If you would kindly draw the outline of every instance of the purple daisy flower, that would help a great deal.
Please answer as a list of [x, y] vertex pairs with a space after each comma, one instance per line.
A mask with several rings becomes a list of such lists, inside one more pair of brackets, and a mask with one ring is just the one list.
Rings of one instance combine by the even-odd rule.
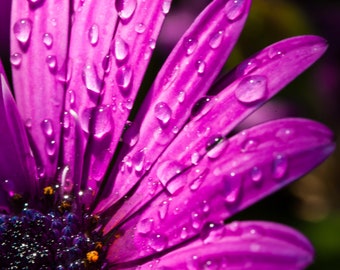
[[318, 59], [326, 49], [326, 42], [318, 36], [293, 37], [271, 45], [238, 65], [234, 70], [216, 80], [243, 27], [250, 8], [250, 0], [214, 0], [201, 14], [180, 40], [159, 72], [141, 105], [135, 100], [164, 18], [170, 8], [171, 0], [139, 1], [135, 0], [97, 1], [84, 0], [74, 1], [17, 0], [12, 2], [11, 31], [11, 56], [15, 101], [11, 94], [4, 70], [0, 65], [1, 95], [0, 104], [1, 116], [0, 225], [0, 264], [3, 269], [281, 269], [303, 269], [312, 262], [314, 249], [306, 238], [291, 228], [270, 222], [254, 221], [223, 223], [227, 218], [310, 171], [331, 154], [335, 147], [332, 132], [321, 124], [307, 119], [289, 118], [272, 121], [229, 135], [239, 123]]

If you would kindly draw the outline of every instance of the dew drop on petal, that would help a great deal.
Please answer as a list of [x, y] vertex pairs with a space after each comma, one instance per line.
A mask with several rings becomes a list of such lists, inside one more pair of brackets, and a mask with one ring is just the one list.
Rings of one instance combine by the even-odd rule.
[[242, 143], [241, 148], [241, 152], [248, 152], [253, 151], [257, 149], [258, 143], [256, 140], [252, 139], [247, 139]]
[[30, 2], [28, 3], [35, 4], [36, 4], [36, 5], [41, 3], [45, 0], [27, 0]]
[[279, 49], [274, 47], [270, 47], [268, 51], [268, 56], [269, 58], [275, 60], [273, 59], [277, 59], [283, 57], [285, 55], [283, 51]]
[[47, 155], [50, 156], [54, 156], [56, 152], [57, 147], [56, 142], [55, 140], [49, 140], [51, 141], [47, 141], [45, 145], [45, 150]]
[[200, 154], [197, 152], [193, 152], [191, 156], [191, 162], [193, 165], [197, 165], [200, 159]]
[[41, 123], [41, 128], [43, 132], [43, 134], [47, 137], [52, 137], [54, 134], [54, 130], [52, 120], [48, 119], [44, 119]]
[[181, 173], [184, 168], [183, 165], [176, 161], [165, 161], [159, 165], [157, 170], [156, 174], [158, 178], [163, 185], [164, 186], [166, 186], [169, 180], [170, 180], [177, 175]]
[[224, 31], [220, 30], [222, 31], [219, 31], [211, 36], [209, 42], [209, 46], [213, 49], [214, 49], [218, 48], [221, 44], [223, 39]]
[[132, 70], [129, 66], [121, 66], [123, 67], [119, 68], [116, 74], [117, 85], [121, 88], [125, 89], [129, 87], [132, 80], [133, 73]]
[[10, 60], [11, 64], [16, 67], [19, 67], [22, 61], [22, 55], [19, 53], [13, 53], [12, 55], [11, 53]]
[[235, 173], [236, 172], [231, 172], [230, 174], [224, 177], [224, 181], [226, 189], [226, 195], [225, 200], [228, 204], [232, 204], [236, 203], [238, 199], [240, 194], [241, 184], [241, 176]]
[[183, 41], [183, 45], [187, 55], [191, 55], [196, 49], [198, 45], [198, 43], [197, 39], [188, 37], [185, 37]]
[[203, 97], [201, 98], [197, 101], [196, 102], [193, 106], [191, 111], [191, 115], [194, 116], [195, 116], [201, 113], [208, 102], [210, 102], [211, 98], [211, 97], [206, 96], [208, 97]]
[[248, 75], [251, 71], [254, 71], [257, 67], [258, 69], [259, 63], [260, 61], [256, 59], [250, 59], [250, 60], [242, 62], [237, 68], [237, 73], [241, 75], [240, 76], [244, 75]]
[[207, 152], [207, 156], [211, 159], [215, 159], [221, 156], [222, 152], [223, 154], [225, 150], [229, 144], [229, 142], [228, 140], [225, 140], [218, 142], [218, 144], [212, 148], [212, 149]]
[[102, 61], [102, 67], [105, 73], [109, 73], [111, 69], [111, 58], [110, 54], [109, 54], [105, 56]]
[[145, 218], [138, 222], [137, 227], [137, 231], [142, 234], [146, 234], [152, 231], [153, 229], [154, 224], [154, 220], [151, 218]]
[[97, 94], [101, 92], [102, 88], [102, 82], [98, 75], [98, 74], [97, 70], [95, 66], [90, 64], [86, 64], [83, 69], [82, 74], [82, 78], [85, 85], [87, 89]]
[[161, 220], [165, 219], [166, 216], [168, 212], [169, 206], [169, 202], [165, 200], [165, 201], [162, 202], [159, 206], [158, 213], [159, 217]]
[[267, 79], [265, 76], [257, 75], [252, 75], [254, 76], [249, 76], [243, 79], [239, 84], [235, 91], [235, 95], [236, 97], [240, 102], [249, 104], [252, 103], [256, 103], [263, 100], [265, 98], [267, 91]]
[[22, 43], [26, 43], [29, 39], [31, 34], [32, 28], [32, 21], [29, 19], [19, 19], [21, 20], [16, 21], [13, 27], [13, 31], [14, 35], [18, 41]]
[[279, 155], [276, 155], [273, 161], [273, 176], [275, 179], [279, 179], [283, 177], [286, 174], [288, 166], [288, 162], [287, 158], [283, 155], [281, 154], [277, 154]]
[[201, 186], [205, 179], [209, 171], [210, 170], [206, 169], [203, 172], [199, 169], [198, 169], [194, 171], [196, 175], [192, 181], [190, 182], [189, 187], [191, 191], [195, 191], [196, 190]]
[[88, 33], [88, 39], [91, 45], [95, 46], [98, 43], [99, 39], [99, 28], [97, 24], [94, 24], [89, 28]]
[[243, 0], [229, 0], [226, 4], [225, 9], [225, 13], [228, 20], [233, 21], [238, 20], [236, 19], [240, 18], [244, 11], [245, 7], [245, 1]]
[[182, 227], [180, 234], [180, 238], [184, 240], [185, 239], [187, 239], [188, 235], [188, 231], [186, 227]]
[[138, 142], [139, 138], [139, 127], [134, 123], [130, 123], [132, 124], [129, 124], [123, 135], [123, 142], [127, 144], [131, 147], [135, 145]]
[[57, 67], [57, 60], [56, 56], [52, 55], [48, 55], [46, 58], [46, 60], [45, 60], [50, 70], [51, 71], [55, 71]]
[[195, 65], [196, 69], [198, 74], [203, 75], [205, 71], [206, 67], [206, 63], [202, 60], [198, 60]]
[[164, 0], [162, 6], [162, 10], [164, 14], [168, 14], [170, 10], [171, 4], [171, 0]]
[[160, 102], [156, 104], [154, 108], [154, 113], [156, 118], [161, 121], [162, 124], [167, 124], [169, 121], [171, 117], [172, 113], [172, 111], [168, 104], [164, 102]]
[[12, 196], [16, 193], [15, 190], [15, 185], [14, 181], [7, 179], [1, 181], [1, 186], [0, 184], [1, 189], [5, 191], [11, 196]]
[[185, 91], [180, 91], [177, 96], [177, 100], [179, 103], [183, 103], [185, 99]]
[[148, 243], [151, 248], [155, 251], [159, 252], [163, 250], [167, 247], [168, 241], [167, 237], [165, 235], [159, 234], [155, 234], [151, 236], [150, 235]]
[[206, 145], [206, 151], [210, 151], [211, 150], [215, 147], [221, 142], [222, 142], [223, 138], [221, 135], [216, 135], [212, 137], [208, 140], [208, 141]]
[[131, 160], [134, 167], [135, 171], [140, 172], [143, 170], [145, 163], [145, 153], [146, 149], [142, 149], [138, 151], [133, 155]]
[[136, 32], [140, 34], [144, 33], [146, 29], [146, 28], [145, 24], [141, 23], [137, 23], [139, 24], [136, 24], [135, 29]]
[[44, 44], [47, 48], [51, 48], [51, 47], [53, 43], [53, 35], [49, 33], [44, 33], [42, 39]]
[[119, 17], [124, 20], [129, 19], [134, 13], [137, 5], [137, 1], [135, 0], [116, 0], [115, 6]]
[[192, 212], [191, 215], [191, 222], [192, 222], [191, 224], [194, 229], [199, 229], [202, 225], [203, 221], [203, 217], [200, 213], [196, 212]]
[[256, 183], [257, 183], [261, 181], [263, 176], [262, 171], [259, 167], [256, 166], [252, 168], [250, 172], [250, 176], [252, 181]]
[[113, 49], [115, 58], [119, 61], [121, 61], [125, 60], [128, 55], [129, 51], [129, 47], [127, 43], [121, 38], [120, 37], [116, 37], [116, 38], [113, 45], [114, 45], [114, 47]]

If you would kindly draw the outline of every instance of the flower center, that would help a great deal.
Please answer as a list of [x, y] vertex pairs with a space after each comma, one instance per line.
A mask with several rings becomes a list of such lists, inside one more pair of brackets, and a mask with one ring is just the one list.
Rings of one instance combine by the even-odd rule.
[[11, 199], [12, 203], [12, 214], [0, 214], [0, 261], [1, 269], [54, 269], [58, 270], [69, 269], [104, 269], [104, 254], [105, 248], [100, 230], [96, 230], [99, 217], [89, 214], [77, 206], [76, 199], [69, 196], [65, 196], [61, 199], [56, 196], [55, 188], [46, 186], [43, 190], [43, 196], [37, 205], [32, 209], [29, 204], [22, 201], [22, 197], [16, 193]]

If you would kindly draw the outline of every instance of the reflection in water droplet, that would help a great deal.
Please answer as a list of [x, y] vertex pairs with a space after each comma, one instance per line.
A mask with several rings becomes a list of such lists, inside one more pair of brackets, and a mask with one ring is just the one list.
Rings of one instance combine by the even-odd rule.
[[281, 178], [286, 174], [288, 166], [288, 162], [287, 158], [283, 155], [281, 154], [279, 154], [275, 156], [273, 163], [273, 176], [275, 179], [279, 179]]
[[97, 44], [99, 40], [99, 28], [97, 24], [94, 24], [89, 28], [88, 33], [88, 39], [91, 45], [93, 45], [93, 46]]
[[132, 78], [133, 74], [132, 69], [128, 66], [121, 66], [123, 67], [119, 68], [116, 74], [117, 85], [122, 89], [127, 89], [130, 85]]
[[114, 42], [114, 47], [113, 49], [115, 58], [119, 61], [121, 61], [125, 60], [128, 55], [129, 51], [129, 47], [127, 43], [121, 38], [117, 36]]
[[31, 34], [32, 28], [32, 21], [29, 19], [21, 19], [17, 21], [16, 21], [13, 27], [13, 31], [14, 35], [19, 42], [24, 43], [28, 42], [29, 39]]
[[267, 79], [265, 76], [255, 75], [253, 76], [249, 76], [243, 79], [239, 84], [235, 91], [235, 95], [238, 100], [243, 103], [253, 103], [261, 101], [265, 98], [267, 90]]
[[222, 31], [219, 31], [211, 36], [210, 41], [209, 39], [209, 44], [212, 49], [214, 49], [218, 48], [221, 44], [223, 39], [224, 31], [220, 30]]
[[44, 44], [47, 48], [51, 48], [53, 43], [53, 38], [52, 34], [48, 33], [44, 33], [42, 39]]
[[164, 102], [160, 102], [156, 104], [154, 108], [154, 113], [156, 118], [161, 121], [162, 124], [167, 124], [169, 121], [171, 117], [172, 113], [171, 109], [168, 105], [168, 104]]
[[16, 67], [19, 67], [22, 61], [22, 55], [19, 53], [13, 53], [12, 55], [11, 53], [10, 60], [11, 64]]
[[183, 45], [187, 55], [191, 55], [194, 52], [198, 45], [198, 41], [194, 38], [186, 37], [183, 41]]
[[115, 4], [117, 12], [119, 17], [124, 20], [128, 19], [133, 15], [137, 5], [137, 1], [135, 0], [116, 0]]
[[226, 16], [230, 21], [234, 21], [241, 17], [242, 13], [243, 14], [245, 7], [245, 1], [243, 0], [229, 0], [226, 4], [225, 8], [225, 12]]
[[87, 89], [95, 93], [100, 93], [102, 89], [102, 80], [99, 78], [97, 70], [95, 66], [90, 64], [86, 64], [84, 68], [82, 74], [82, 78], [85, 85]]

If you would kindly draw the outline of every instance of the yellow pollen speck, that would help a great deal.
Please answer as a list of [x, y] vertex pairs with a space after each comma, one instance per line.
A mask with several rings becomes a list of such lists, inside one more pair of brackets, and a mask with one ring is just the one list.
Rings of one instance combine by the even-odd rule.
[[98, 250], [102, 250], [103, 246], [104, 245], [100, 242], [96, 242], [95, 245], [95, 249]]
[[54, 193], [54, 191], [52, 187], [50, 186], [48, 186], [44, 188], [43, 191], [44, 195], [53, 195]]
[[89, 261], [90, 263], [94, 263], [98, 261], [99, 257], [99, 255], [97, 251], [94, 250], [92, 251], [87, 252], [86, 257], [88, 262]]

